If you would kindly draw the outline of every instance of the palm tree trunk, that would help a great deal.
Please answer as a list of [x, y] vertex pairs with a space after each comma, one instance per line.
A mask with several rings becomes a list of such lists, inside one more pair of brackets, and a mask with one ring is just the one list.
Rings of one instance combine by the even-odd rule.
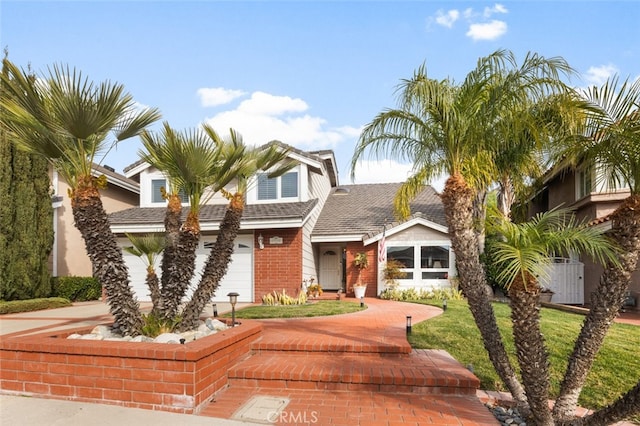
[[570, 418], [560, 421], [555, 423], [560, 426], [591, 426], [610, 425], [626, 419], [633, 415], [640, 413], [640, 380], [635, 386], [613, 403], [595, 412], [588, 416], [580, 418]]
[[201, 280], [193, 295], [184, 310], [182, 315], [182, 319], [178, 328], [184, 331], [192, 328], [196, 326], [200, 315], [206, 305], [210, 300], [219, 286], [221, 280], [226, 274], [234, 249], [234, 242], [240, 228], [240, 223], [244, 208], [244, 203], [242, 194], [235, 194], [226, 211], [215, 243], [210, 253], [204, 268]]
[[181, 276], [177, 259], [180, 250], [179, 245], [180, 241], [181, 215], [182, 208], [180, 199], [177, 193], [169, 196], [167, 208], [164, 221], [165, 229], [166, 241], [161, 264], [162, 273], [161, 280], [161, 295], [160, 304], [157, 309], [165, 319], [173, 319], [177, 312], [180, 301], [176, 301], [175, 290], [179, 284]]
[[619, 244], [622, 250], [619, 256], [621, 267], [609, 263], [605, 269], [595, 293], [591, 296], [591, 306], [580, 333], [576, 341], [560, 390], [560, 394], [554, 407], [554, 418], [558, 420], [566, 420], [572, 417], [588, 373], [609, 329], [621, 307], [631, 279], [631, 275], [637, 268], [640, 250], [640, 195], [635, 194], [627, 198], [611, 216], [612, 228], [609, 233], [610, 237]]
[[107, 301], [111, 313], [115, 319], [114, 327], [118, 328], [123, 335], [135, 336], [139, 335], [142, 325], [142, 318], [138, 303], [131, 288], [127, 269], [121, 250], [118, 246], [114, 235], [111, 231], [108, 218], [102, 204], [98, 190], [92, 182], [92, 176], [84, 178], [84, 183], [80, 177], [78, 186], [72, 196], [72, 209], [76, 227], [80, 232], [85, 242], [85, 246], [93, 267], [93, 274], [105, 288]]
[[520, 275], [512, 284], [509, 290], [514, 341], [521, 370], [521, 374], [534, 425], [553, 425], [553, 421], [548, 404], [549, 394], [549, 362], [540, 326], [540, 309], [539, 300], [540, 290], [535, 280], [530, 277], [528, 284], [525, 286]]
[[148, 288], [149, 288], [151, 300], [153, 305], [152, 312], [156, 315], [158, 315], [157, 307], [160, 306], [160, 300], [161, 296], [160, 291], [160, 286], [159, 279], [152, 265], [150, 265], [147, 269], [146, 283]]
[[502, 341], [491, 302], [492, 292], [490, 287], [486, 284], [485, 273], [479, 258], [477, 239], [474, 231], [473, 216], [473, 208], [474, 192], [466, 183], [463, 177], [459, 175], [454, 175], [447, 180], [442, 196], [452, 247], [456, 256], [456, 264], [460, 280], [460, 287], [468, 301], [471, 312], [482, 336], [483, 342], [492, 363], [498, 374], [509, 390], [521, 410], [527, 411], [527, 400], [523, 389], [510, 362]]

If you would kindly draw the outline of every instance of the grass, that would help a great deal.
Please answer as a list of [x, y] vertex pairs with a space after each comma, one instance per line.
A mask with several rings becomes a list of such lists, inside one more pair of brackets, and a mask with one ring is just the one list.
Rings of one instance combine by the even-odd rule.
[[[470, 366], [481, 381], [481, 388], [488, 390], [505, 390], [488, 358], [475, 323], [465, 301], [449, 301], [447, 310], [444, 314], [413, 326], [413, 333], [408, 338], [414, 348], [437, 349], [444, 349], [465, 366]], [[579, 404], [584, 407], [594, 409], [600, 408], [612, 402], [635, 385], [640, 375], [640, 358], [637, 353], [640, 346], [640, 327], [623, 324], [613, 324], [595, 361], [579, 400]], [[541, 312], [541, 326], [549, 353], [551, 380], [551, 398], [557, 397], [559, 387], [574, 343], [584, 320], [584, 316], [552, 309], [543, 308]], [[503, 303], [494, 303], [494, 310], [507, 352], [511, 355], [513, 366], [517, 365], [512, 335], [509, 306]], [[432, 303], [441, 306], [441, 301]]]
[[[236, 318], [249, 319], [289, 318], [303, 317], [327, 316], [357, 312], [367, 308], [361, 308], [359, 303], [347, 301], [318, 301], [302, 305], [250, 306], [236, 311]], [[231, 317], [231, 313], [226, 313], [223, 317]]]

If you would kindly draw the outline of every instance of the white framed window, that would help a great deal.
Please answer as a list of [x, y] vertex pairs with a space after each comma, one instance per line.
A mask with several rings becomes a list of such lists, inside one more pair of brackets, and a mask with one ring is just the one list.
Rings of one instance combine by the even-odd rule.
[[[152, 191], [151, 196], [151, 203], [165, 203], [166, 201], [162, 195], [162, 188], [167, 191], [167, 179], [151, 179], [151, 187]], [[179, 193], [179, 196], [182, 204], [185, 204], [189, 202], [188, 196], [186, 194], [182, 189]]]
[[152, 192], [151, 197], [151, 203], [165, 203], [165, 199], [162, 195], [162, 188], [166, 189], [166, 179], [151, 179], [151, 188]]
[[409, 245], [397, 245], [387, 246], [387, 260], [397, 260], [405, 266], [401, 270], [407, 274], [404, 279], [400, 280], [413, 281], [416, 285], [423, 280], [445, 280], [449, 278], [452, 264], [452, 254], [450, 245], [446, 244], [428, 243], [423, 242]]
[[594, 168], [591, 166], [585, 166], [577, 171], [576, 188], [576, 198], [579, 199], [591, 194], [594, 188]]
[[270, 178], [267, 173], [258, 174], [257, 179], [257, 200], [261, 201], [268, 200], [273, 200], [291, 198], [296, 200], [299, 196], [299, 173], [296, 171], [292, 171], [278, 177]]

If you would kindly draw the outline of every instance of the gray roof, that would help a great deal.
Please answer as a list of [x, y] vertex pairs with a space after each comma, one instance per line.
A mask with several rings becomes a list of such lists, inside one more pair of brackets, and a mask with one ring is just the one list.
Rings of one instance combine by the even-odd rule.
[[[317, 199], [313, 199], [305, 202], [281, 203], [246, 205], [242, 219], [244, 221], [253, 221], [266, 220], [270, 221], [280, 219], [305, 219], [317, 203]], [[125, 225], [144, 224], [149, 225], [156, 224], [162, 227], [166, 211], [166, 207], [157, 207], [149, 208], [135, 207], [110, 214], [109, 218], [111, 225]], [[200, 215], [200, 223], [213, 222], [218, 222], [223, 219], [227, 205], [225, 204], [217, 205], [206, 205], [201, 208]], [[183, 208], [182, 215], [184, 220], [189, 210], [188, 208]]]
[[[333, 188], [325, 204], [313, 231], [312, 236], [363, 235], [370, 235], [382, 232], [384, 225], [390, 226], [397, 225], [394, 221], [393, 200], [402, 183], [386, 183], [384, 184], [369, 184], [347, 185]], [[427, 186], [416, 198], [411, 204], [411, 213], [421, 215], [421, 217], [446, 227], [446, 221], [443, 206], [439, 195], [431, 186]]]

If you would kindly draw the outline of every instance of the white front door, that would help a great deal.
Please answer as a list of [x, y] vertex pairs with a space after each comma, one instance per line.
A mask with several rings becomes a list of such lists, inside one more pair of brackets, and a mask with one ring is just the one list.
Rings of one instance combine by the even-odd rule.
[[320, 258], [319, 262], [320, 266], [319, 277], [319, 281], [323, 289], [330, 290], [338, 290], [342, 288], [342, 249], [337, 246], [328, 246], [320, 248]]

